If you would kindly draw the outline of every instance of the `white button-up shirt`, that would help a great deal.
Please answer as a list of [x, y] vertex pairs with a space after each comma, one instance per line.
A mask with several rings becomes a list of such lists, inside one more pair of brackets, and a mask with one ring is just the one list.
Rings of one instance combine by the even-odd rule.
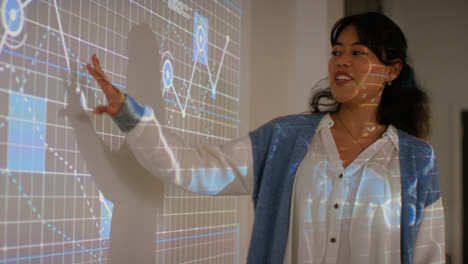
[[[335, 124], [328, 113], [321, 121], [313, 138], [309, 150], [300, 165], [295, 179], [291, 205], [289, 230], [284, 263], [370, 263], [401, 263], [400, 228], [401, 206], [401, 182], [398, 133], [396, 128], [390, 125], [382, 137], [369, 146], [345, 168], [343, 168], [330, 128]], [[440, 199], [423, 210], [424, 211], [414, 250], [414, 263], [445, 263], [444, 248], [444, 227], [442, 203]]]
[[397, 263], [401, 261], [400, 248], [401, 181], [400, 174], [398, 135], [395, 127], [389, 126], [383, 136], [367, 148], [344, 169], [330, 129], [334, 125], [330, 115], [326, 115], [321, 121], [313, 138], [308, 152], [300, 165], [295, 179], [290, 216], [290, 225], [286, 252], [284, 263]]

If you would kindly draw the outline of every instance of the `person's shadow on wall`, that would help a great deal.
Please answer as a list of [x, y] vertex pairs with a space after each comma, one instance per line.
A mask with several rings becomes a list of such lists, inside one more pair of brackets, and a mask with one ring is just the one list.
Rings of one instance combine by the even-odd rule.
[[[139, 164], [125, 140], [118, 151], [111, 151], [95, 131], [90, 118], [80, 103], [80, 95], [76, 93], [76, 87], [87, 80], [76, 80], [69, 85], [67, 93], [68, 103], [66, 110], [67, 115], [76, 137], [77, 146], [86, 163], [86, 167], [103, 195], [114, 204], [109, 242], [108, 263], [155, 263], [157, 220], [162, 218], [164, 199], [164, 184]], [[129, 32], [127, 45], [128, 49], [127, 91], [136, 99], [152, 107], [161, 124], [165, 123], [165, 119], [161, 87], [160, 58], [158, 53], [159, 47], [153, 33], [147, 24], [138, 24]]]

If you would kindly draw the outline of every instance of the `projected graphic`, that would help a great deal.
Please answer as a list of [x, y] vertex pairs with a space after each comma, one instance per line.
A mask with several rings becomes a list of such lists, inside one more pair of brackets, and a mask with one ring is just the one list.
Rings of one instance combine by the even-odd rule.
[[4, 30], [3, 36], [1, 37], [0, 44], [0, 53], [4, 46], [5, 45], [12, 49], [18, 48], [25, 40], [25, 38], [17, 45], [10, 43], [6, 41], [8, 36], [17, 37], [21, 32], [23, 28], [24, 20], [24, 8], [32, 1], [26, 1], [22, 3], [16, 0], [10, 0], [2, 2], [2, 23]]
[[96, 53], [104, 69], [115, 86], [154, 108], [161, 123], [166, 129], [193, 143], [222, 143], [237, 137], [239, 123], [240, 43], [242, 8], [240, 0], [207, 1], [155, 0], [90, 1], [84, 0], [1, 0], [0, 58], [0, 263], [116, 263], [124, 255], [139, 263], [237, 263], [239, 247], [239, 221], [237, 213], [237, 198], [199, 196], [171, 186], [164, 186], [137, 164], [129, 150], [125, 137], [107, 116], [93, 116], [86, 111], [106, 102], [105, 97], [84, 67]]
[[34, 171], [40, 171], [44, 170], [45, 152], [44, 144], [46, 104], [44, 100], [20, 94], [10, 94], [9, 114], [8, 151], [8, 169]]

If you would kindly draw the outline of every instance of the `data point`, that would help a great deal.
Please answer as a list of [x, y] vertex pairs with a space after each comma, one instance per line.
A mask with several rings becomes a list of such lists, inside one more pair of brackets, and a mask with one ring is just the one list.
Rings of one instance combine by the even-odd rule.
[[204, 30], [202, 26], [200, 25], [197, 29], [197, 43], [198, 51], [200, 52], [204, 52], [205, 44], [206, 39]]
[[194, 13], [193, 36], [193, 60], [203, 64], [207, 64], [207, 57], [209, 53], [208, 47], [209, 33], [209, 20], [205, 17], [201, 15], [197, 12]]
[[213, 85], [211, 93], [211, 97], [212, 99], [216, 99], [216, 87], [217, 86]]
[[166, 89], [170, 88], [173, 84], [173, 69], [171, 61], [168, 59], [167, 58], [164, 62], [163, 67], [163, 80], [164, 88]]
[[2, 22], [7, 34], [13, 37], [18, 36], [21, 32], [23, 28], [24, 20], [24, 12], [23, 7], [18, 0], [4, 0], [2, 7]]

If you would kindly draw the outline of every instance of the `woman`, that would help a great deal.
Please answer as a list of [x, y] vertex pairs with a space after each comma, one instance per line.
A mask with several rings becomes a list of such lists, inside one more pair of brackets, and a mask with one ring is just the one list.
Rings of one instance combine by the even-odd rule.
[[88, 65], [88, 69], [106, 94], [109, 105], [96, 107], [94, 113], [109, 113], [127, 137], [137, 159], [148, 169], [166, 181], [198, 193], [217, 195], [226, 194], [251, 194], [255, 205], [255, 218], [248, 259], [248, 263], [411, 263], [444, 262], [444, 223], [435, 157], [431, 146], [420, 139], [427, 138], [429, 130], [429, 113], [425, 94], [417, 88], [412, 71], [406, 62], [406, 40], [398, 26], [385, 16], [374, 12], [342, 18], [336, 23], [331, 34], [332, 56], [329, 63], [329, 89], [316, 92], [311, 100], [312, 114], [295, 115], [277, 118], [239, 139], [222, 146], [204, 145], [192, 147], [173, 135], [164, 132], [149, 107], [140, 104], [114, 87], [101, 69], [95, 55], [92, 59], [93, 66]]

